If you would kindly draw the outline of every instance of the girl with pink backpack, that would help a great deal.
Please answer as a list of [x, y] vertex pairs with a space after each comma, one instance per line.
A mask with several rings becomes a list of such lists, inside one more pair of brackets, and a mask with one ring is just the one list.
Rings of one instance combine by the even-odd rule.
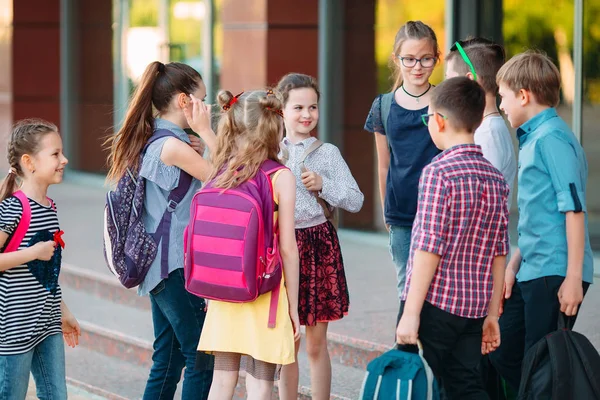
[[[349, 311], [349, 296], [339, 241], [334, 224], [336, 207], [352, 212], [359, 212], [365, 199], [338, 148], [331, 144], [321, 142], [311, 135], [319, 120], [319, 90], [315, 79], [307, 75], [291, 73], [280, 79], [278, 90], [283, 97], [286, 135], [281, 144], [282, 158], [296, 177], [295, 235], [299, 250], [300, 263], [299, 312], [300, 324], [306, 326], [307, 350], [311, 372], [311, 386], [313, 399], [329, 399], [331, 383], [331, 363], [327, 347], [327, 331], [329, 322], [343, 318]], [[282, 400], [297, 399], [299, 373], [297, 363], [283, 368], [279, 394]]]
[[278, 150], [283, 131], [281, 101], [271, 91], [257, 90], [233, 96], [229, 91], [220, 91], [218, 100], [223, 112], [218, 129], [216, 150], [211, 158], [215, 169], [209, 181], [193, 199], [191, 221], [186, 232], [186, 281], [188, 291], [211, 298], [198, 348], [198, 364], [207, 351], [214, 354], [214, 374], [209, 399], [232, 399], [234, 393], [242, 360], [245, 369], [248, 399], [271, 399], [273, 383], [278, 377], [280, 366], [293, 363], [295, 359], [295, 342], [299, 337], [298, 298], [298, 252], [294, 232], [295, 178], [289, 170], [278, 163]]
[[79, 342], [80, 326], [62, 299], [62, 292], [58, 281], [64, 244], [55, 205], [47, 195], [48, 186], [62, 182], [65, 167], [68, 161], [63, 154], [62, 140], [55, 125], [39, 119], [30, 119], [17, 122], [13, 128], [8, 145], [8, 161], [10, 168], [2, 186], [0, 201], [0, 318], [0, 399], [25, 400], [31, 372], [35, 381], [37, 397], [43, 399], [67, 399], [64, 342], [74, 348]]

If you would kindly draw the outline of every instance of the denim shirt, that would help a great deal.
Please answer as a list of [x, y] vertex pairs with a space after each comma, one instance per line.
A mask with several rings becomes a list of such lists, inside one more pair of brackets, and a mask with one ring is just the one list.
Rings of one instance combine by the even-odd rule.
[[586, 188], [588, 173], [588, 165], [584, 151], [569, 127], [557, 114], [553, 107], [541, 112], [522, 125], [516, 132], [519, 140], [518, 193], [519, 220], [518, 227], [518, 243], [522, 257], [521, 267], [517, 276], [518, 281], [527, 281], [547, 276], [566, 276], [568, 261], [568, 251], [566, 233], [566, 212], [585, 212], [585, 240], [582, 281], [593, 283], [593, 257], [589, 239], [586, 203]]
[[[167, 199], [171, 190], [178, 186], [180, 169], [175, 166], [167, 166], [160, 159], [163, 145], [168, 138], [163, 138], [155, 141], [148, 148], [144, 156], [140, 173], [146, 180], [146, 189], [143, 219], [147, 232], [154, 233], [167, 206]], [[183, 267], [184, 263], [183, 234], [189, 220], [191, 200], [193, 196], [201, 187], [201, 182], [193, 178], [190, 188], [185, 196], [173, 212], [170, 230], [170, 248], [168, 258], [168, 273]], [[161, 282], [161, 246], [159, 246], [157, 255], [144, 280], [138, 289], [138, 295], [145, 296]], [[157, 118], [155, 122], [155, 130], [162, 129], [167, 129], [175, 133], [180, 140], [190, 144], [189, 136], [178, 126], [168, 121]]]

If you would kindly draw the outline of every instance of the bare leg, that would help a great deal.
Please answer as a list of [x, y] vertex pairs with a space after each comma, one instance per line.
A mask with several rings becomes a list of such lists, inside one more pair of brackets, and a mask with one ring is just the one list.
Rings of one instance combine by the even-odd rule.
[[247, 400], [271, 400], [272, 396], [273, 388], [273, 382], [271, 381], [260, 380], [255, 378], [249, 374], [246, 374], [246, 380]]
[[319, 322], [316, 326], [306, 326], [307, 345], [306, 348], [310, 364], [311, 387], [313, 400], [327, 400], [330, 398], [331, 386], [331, 363], [327, 346], [327, 335], [328, 323], [323, 323]]
[[279, 392], [280, 400], [296, 400], [298, 396], [299, 376], [298, 357], [297, 357], [299, 349], [300, 344], [300, 340], [298, 340], [295, 345], [296, 357], [296, 361], [292, 364], [282, 366], [281, 371], [279, 383]]
[[238, 379], [239, 371], [225, 371], [215, 370], [213, 375], [213, 379], [210, 390], [208, 400], [230, 400], [233, 398]]

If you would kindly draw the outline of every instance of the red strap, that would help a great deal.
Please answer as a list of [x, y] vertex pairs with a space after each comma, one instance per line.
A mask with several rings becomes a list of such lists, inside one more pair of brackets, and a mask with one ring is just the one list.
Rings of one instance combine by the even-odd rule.
[[272, 329], [276, 327], [276, 320], [280, 289], [281, 284], [274, 288], [271, 292], [271, 299], [270, 303], [269, 316], [268, 327]]
[[21, 243], [26, 234], [31, 222], [31, 210], [27, 196], [23, 192], [19, 190], [12, 195], [21, 201], [22, 207], [22, 215], [20, 220], [14, 232], [12, 237], [9, 242], [4, 251], [4, 253], [12, 252], [18, 250]]

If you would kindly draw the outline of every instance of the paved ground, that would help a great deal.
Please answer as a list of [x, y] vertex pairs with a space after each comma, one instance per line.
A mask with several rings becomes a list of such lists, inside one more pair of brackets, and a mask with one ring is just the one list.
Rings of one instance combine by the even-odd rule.
[[[394, 269], [387, 248], [387, 239], [386, 235], [341, 230], [340, 235], [351, 297], [351, 309], [347, 318], [331, 324], [330, 329], [333, 332], [378, 343], [393, 343], [393, 335], [397, 308], [396, 285]], [[96, 181], [89, 184], [64, 183], [50, 188], [50, 194], [56, 201], [66, 244], [64, 255], [64, 262], [111, 276], [105, 265], [102, 250], [102, 224], [105, 189], [98, 186]], [[592, 285], [586, 298], [576, 328], [585, 333], [600, 349], [600, 285]]]

